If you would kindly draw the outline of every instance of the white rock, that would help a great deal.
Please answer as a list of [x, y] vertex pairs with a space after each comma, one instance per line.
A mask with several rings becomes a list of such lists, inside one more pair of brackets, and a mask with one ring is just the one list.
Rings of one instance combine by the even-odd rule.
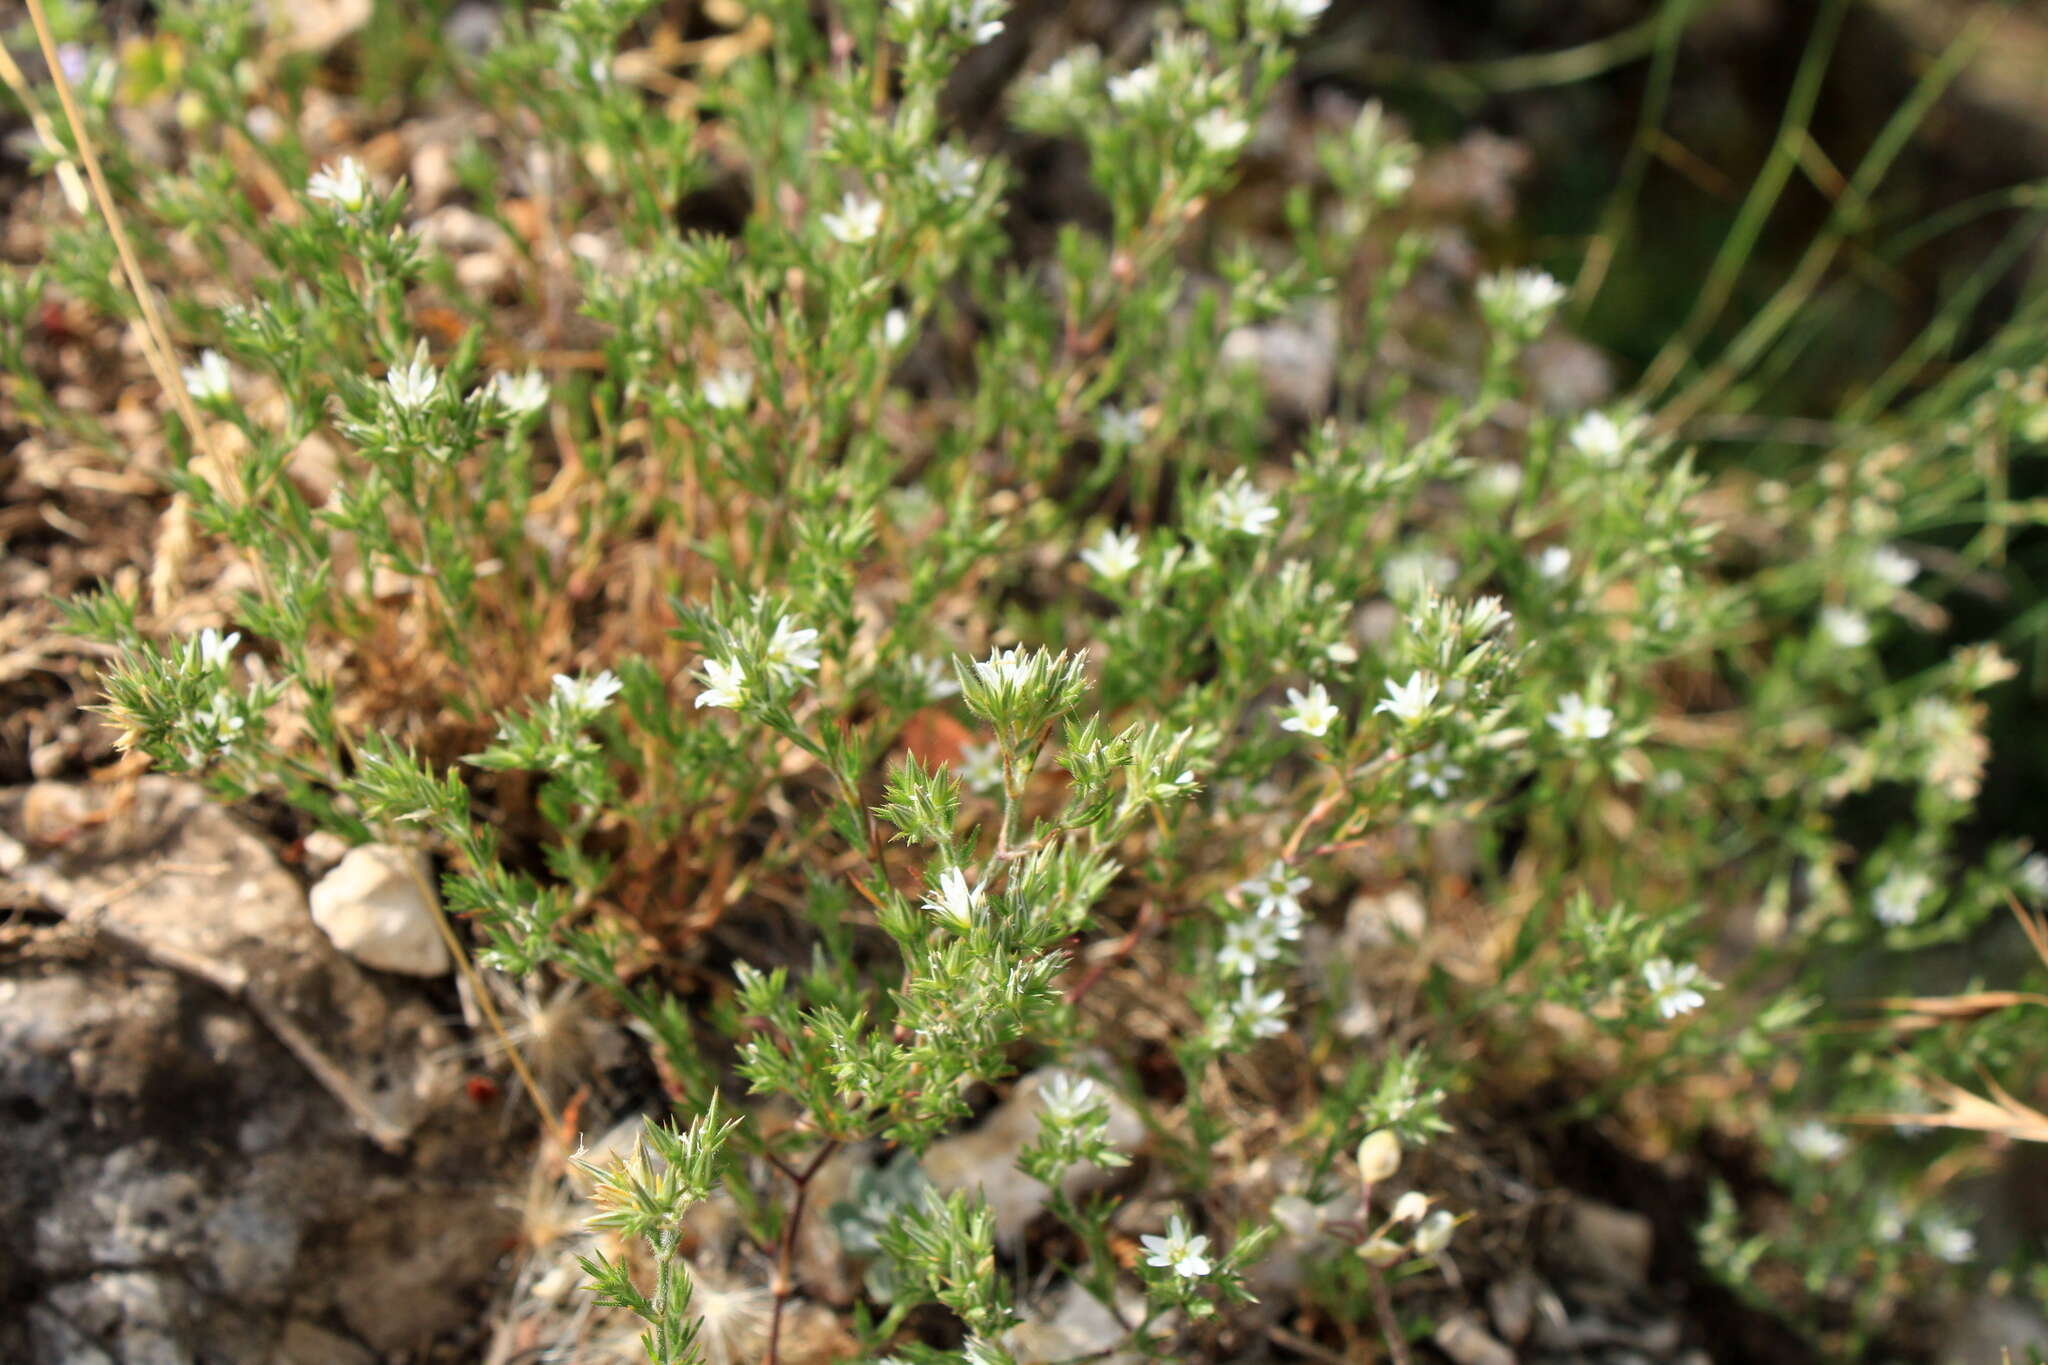
[[353, 849], [310, 892], [311, 917], [339, 949], [370, 968], [429, 978], [447, 973], [453, 964], [435, 921], [437, 903], [432, 900], [432, 878], [423, 854], [391, 845], [367, 845]]

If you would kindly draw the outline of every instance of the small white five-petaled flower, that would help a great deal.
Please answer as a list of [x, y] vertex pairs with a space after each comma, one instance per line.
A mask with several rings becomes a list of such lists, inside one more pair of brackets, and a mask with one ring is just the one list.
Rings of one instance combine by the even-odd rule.
[[1276, 858], [1260, 873], [1237, 884], [1234, 889], [1252, 902], [1257, 915], [1284, 919], [1298, 918], [1302, 912], [1299, 896], [1313, 884], [1308, 877], [1291, 875], [1286, 861]]
[[1701, 1007], [1705, 1004], [1704, 990], [1714, 985], [1693, 963], [1675, 964], [1668, 958], [1658, 957], [1645, 963], [1642, 970], [1651, 1003], [1661, 1018], [1670, 1020]]
[[1890, 545], [1881, 545], [1872, 551], [1869, 562], [1872, 573], [1882, 582], [1894, 588], [1902, 588], [1910, 584], [1919, 573], [1919, 565], [1914, 559]]
[[750, 371], [736, 366], [726, 366], [708, 375], [701, 381], [700, 392], [706, 403], [714, 409], [728, 411], [743, 407], [751, 395], [753, 377]]
[[1145, 436], [1145, 422], [1142, 408], [1127, 409], [1106, 403], [1097, 413], [1095, 427], [1097, 437], [1106, 448], [1119, 449], [1136, 445]]
[[1438, 744], [1425, 751], [1412, 755], [1408, 762], [1408, 786], [1410, 790], [1427, 790], [1431, 796], [1440, 801], [1448, 798], [1454, 784], [1466, 776], [1466, 770], [1451, 759], [1446, 745]]
[[1909, 868], [1892, 870], [1872, 893], [1872, 910], [1877, 919], [1889, 927], [1901, 927], [1912, 924], [1920, 917], [1924, 904], [1935, 891], [1934, 879], [1923, 870]]
[[216, 350], [206, 349], [201, 354], [197, 363], [183, 368], [181, 374], [187, 392], [195, 400], [202, 403], [224, 402], [232, 397], [232, 373], [227, 361]]
[[1412, 672], [1405, 683], [1396, 683], [1390, 679], [1385, 682], [1387, 697], [1375, 706], [1374, 714], [1387, 713], [1406, 726], [1416, 725], [1427, 713], [1439, 694], [1440, 686], [1435, 678], [1422, 672]]
[[992, 741], [984, 744], [963, 746], [955, 768], [962, 781], [972, 790], [986, 794], [998, 790], [1003, 784], [1003, 771], [999, 746]]
[[1612, 731], [1614, 712], [1606, 706], [1588, 702], [1580, 693], [1574, 692], [1559, 698], [1557, 710], [1547, 715], [1548, 724], [1568, 741], [1591, 742], [1606, 738]]
[[942, 873], [937, 887], [927, 891], [923, 904], [937, 918], [959, 933], [966, 933], [972, 929], [986, 909], [986, 893], [981, 887], [969, 885], [964, 873], [959, 868], [951, 868]]
[[820, 663], [816, 642], [819, 632], [815, 629], [797, 627], [788, 616], [779, 618], [772, 634], [763, 649], [762, 662], [785, 682], [792, 682], [801, 675], [815, 671]]
[[1265, 493], [1241, 479], [1227, 485], [1215, 493], [1214, 514], [1218, 526], [1227, 531], [1250, 536], [1264, 536], [1280, 514]]
[[919, 175], [941, 200], [955, 203], [973, 197], [984, 164], [981, 159], [967, 155], [951, 144], [941, 144], [920, 167]]
[[203, 628], [191, 643], [192, 656], [203, 670], [210, 672], [223, 670], [231, 663], [233, 650], [241, 638], [238, 631], [223, 635], [213, 627]]
[[1093, 571], [1107, 581], [1120, 583], [1139, 567], [1141, 562], [1140, 541], [1136, 534], [1105, 528], [1092, 546], [1079, 551], [1079, 559]]
[[1217, 952], [1217, 964], [1226, 971], [1241, 976], [1254, 976], [1263, 964], [1277, 959], [1282, 950], [1282, 936], [1277, 920], [1255, 915], [1246, 919], [1231, 922], [1225, 926], [1222, 943]]
[[1286, 1031], [1284, 991], [1278, 989], [1261, 993], [1256, 990], [1252, 981], [1244, 980], [1237, 999], [1233, 1004], [1233, 1014], [1236, 1020], [1253, 1038], [1262, 1039], [1280, 1036]]
[[1056, 1123], [1069, 1126], [1083, 1119], [1099, 1103], [1095, 1083], [1087, 1077], [1078, 1077], [1062, 1070], [1049, 1076], [1039, 1088], [1038, 1097], [1045, 1111]]
[[553, 695], [566, 710], [586, 717], [604, 710], [623, 688], [623, 682], [609, 670], [604, 670], [592, 677], [573, 677], [563, 674], [555, 674], [552, 681]]
[[1976, 1247], [1973, 1233], [1944, 1215], [1932, 1213], [1924, 1219], [1921, 1230], [1930, 1252], [1937, 1258], [1949, 1264], [1963, 1264], [1974, 1258]]
[[1306, 694], [1292, 688], [1286, 689], [1289, 703], [1279, 723], [1282, 729], [1317, 738], [1325, 736], [1340, 714], [1339, 708], [1332, 703], [1324, 686], [1320, 683], [1313, 683]]
[[842, 244], [855, 245], [867, 243], [879, 235], [883, 219], [883, 204], [876, 198], [848, 192], [842, 199], [839, 211], [824, 214], [821, 221], [829, 235]]
[[1838, 1130], [1816, 1120], [1806, 1120], [1792, 1126], [1786, 1133], [1786, 1141], [1793, 1151], [1804, 1159], [1817, 1162], [1831, 1162], [1840, 1158], [1848, 1149], [1848, 1141]]
[[1208, 151], [1224, 155], [1235, 153], [1243, 146], [1249, 136], [1250, 128], [1246, 121], [1225, 109], [1217, 108], [1208, 111], [1194, 120], [1193, 129], [1196, 140]]
[[524, 374], [515, 376], [504, 373], [494, 374], [486, 389], [487, 396], [506, 411], [516, 415], [529, 415], [542, 409], [548, 401], [549, 389], [547, 381], [538, 370], [529, 368]]
[[1609, 414], [1597, 411], [1585, 414], [1572, 428], [1569, 439], [1573, 447], [1594, 464], [1610, 467], [1620, 464], [1639, 438], [1642, 424], [1639, 418], [1617, 423]]
[[369, 183], [360, 163], [354, 157], [344, 157], [338, 164], [318, 170], [308, 180], [306, 190], [309, 198], [332, 205], [348, 214], [360, 213], [368, 203], [370, 192]]
[[1156, 1268], [1169, 1269], [1183, 1278], [1198, 1278], [1211, 1272], [1212, 1264], [1206, 1253], [1209, 1240], [1205, 1235], [1192, 1235], [1180, 1215], [1176, 1214], [1170, 1218], [1166, 1236], [1149, 1235], [1141, 1237], [1141, 1245], [1147, 1256], [1147, 1264]]
[[712, 658], [704, 662], [702, 677], [705, 687], [695, 700], [695, 706], [701, 708], [708, 707], [738, 709], [744, 704], [746, 677], [744, 669], [735, 662]]
[[386, 375], [386, 386], [392, 403], [403, 411], [416, 412], [426, 407], [433, 399], [439, 388], [441, 378], [428, 362], [425, 345], [422, 341], [410, 363], [403, 368], [393, 366]]
[[1869, 618], [1854, 609], [1839, 605], [1829, 605], [1821, 608], [1820, 623], [1823, 631], [1835, 646], [1845, 649], [1856, 649], [1868, 644], [1873, 636]]

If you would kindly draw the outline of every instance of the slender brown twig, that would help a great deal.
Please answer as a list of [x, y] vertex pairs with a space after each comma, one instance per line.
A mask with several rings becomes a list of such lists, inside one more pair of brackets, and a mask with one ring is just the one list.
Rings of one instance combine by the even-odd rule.
[[774, 1280], [772, 1286], [773, 1302], [765, 1365], [779, 1365], [780, 1340], [786, 1305], [795, 1292], [796, 1287], [792, 1271], [796, 1238], [802, 1221], [811, 1183], [825, 1163], [839, 1147], [838, 1140], [828, 1140], [801, 1170], [794, 1170], [772, 1154], [770, 1160], [792, 1180], [794, 1196], [780, 1234]]
[[175, 348], [104, 176], [99, 157], [60, 61], [58, 47], [42, 0], [27, 0], [27, 6], [52, 81], [85, 170], [96, 202], [112, 238], [130, 290], [137, 303], [143, 325], [145, 354], [159, 383], [177, 409], [195, 445], [218, 467], [207, 431], [200, 422], [198, 413], [179, 376]]
[[1392, 1298], [1383, 1273], [1376, 1266], [1369, 1270], [1372, 1286], [1375, 1317], [1393, 1365], [1411, 1365], [1411, 1357], [1393, 1307]]

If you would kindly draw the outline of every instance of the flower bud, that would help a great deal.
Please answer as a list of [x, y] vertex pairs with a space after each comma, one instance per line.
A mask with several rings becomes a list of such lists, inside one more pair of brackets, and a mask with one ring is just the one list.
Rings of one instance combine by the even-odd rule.
[[1437, 1210], [1426, 1217], [1418, 1228], [1413, 1239], [1413, 1247], [1418, 1255], [1432, 1256], [1441, 1252], [1450, 1244], [1457, 1220], [1447, 1210]]
[[1357, 1247], [1357, 1254], [1373, 1266], [1384, 1269], [1401, 1260], [1405, 1254], [1405, 1249], [1398, 1243], [1384, 1237], [1376, 1236]]
[[1395, 1222], [1420, 1222], [1428, 1211], [1431, 1200], [1428, 1196], [1418, 1191], [1411, 1191], [1400, 1196], [1393, 1208], [1391, 1215]]
[[1398, 1171], [1401, 1157], [1401, 1146], [1393, 1131], [1381, 1129], [1367, 1135], [1357, 1148], [1356, 1159], [1362, 1181], [1368, 1185], [1377, 1184], [1391, 1177]]

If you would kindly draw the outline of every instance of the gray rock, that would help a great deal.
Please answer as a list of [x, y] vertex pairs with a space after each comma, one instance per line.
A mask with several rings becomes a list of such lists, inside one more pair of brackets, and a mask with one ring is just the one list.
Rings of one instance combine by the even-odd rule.
[[[186, 785], [148, 778], [124, 801], [113, 788], [0, 792], [0, 873], [69, 921], [33, 930], [0, 965], [0, 1151], [35, 1156], [0, 1165], [0, 1359], [12, 1365], [287, 1365], [349, 1365], [416, 1350], [475, 1321], [475, 1288], [492, 1270], [513, 1228], [500, 1203], [499, 1116], [451, 1099], [442, 1078], [455, 1044], [411, 986], [379, 982], [338, 954], [311, 923], [302, 893], [262, 839]], [[411, 1138], [382, 1152], [363, 1139], [368, 1131]]]

